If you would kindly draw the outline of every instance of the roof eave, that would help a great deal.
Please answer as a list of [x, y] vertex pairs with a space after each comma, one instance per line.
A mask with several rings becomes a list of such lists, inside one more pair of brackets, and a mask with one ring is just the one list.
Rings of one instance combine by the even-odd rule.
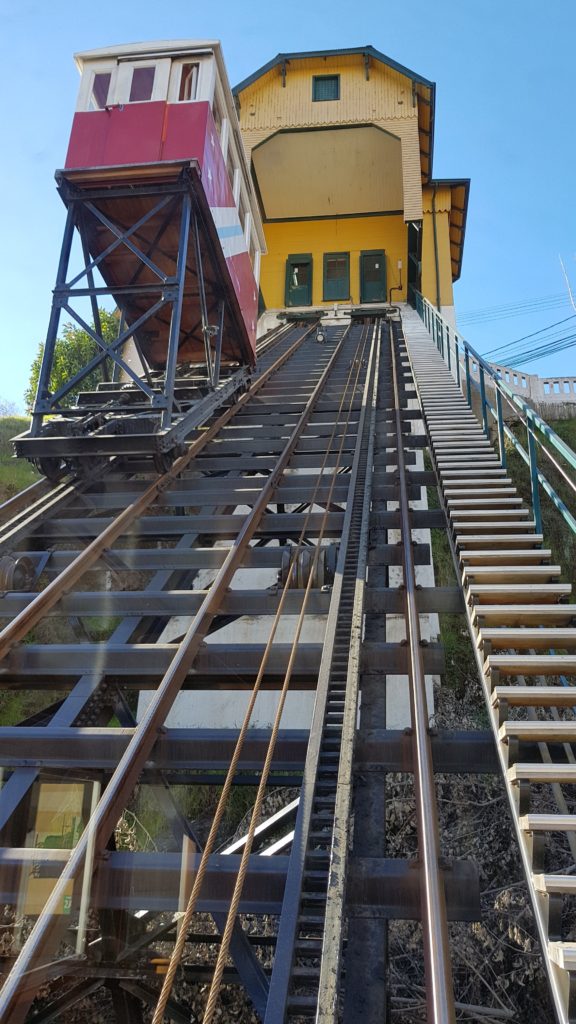
[[232, 88], [233, 95], [238, 95], [257, 80], [281, 64], [293, 60], [308, 59], [318, 57], [322, 58], [334, 56], [357, 55], [368, 55], [413, 81], [429, 87], [434, 88], [434, 83], [406, 67], [393, 60], [372, 46], [368, 45], [362, 47], [309, 51], [303, 51], [277, 54], [274, 58], [251, 75]]

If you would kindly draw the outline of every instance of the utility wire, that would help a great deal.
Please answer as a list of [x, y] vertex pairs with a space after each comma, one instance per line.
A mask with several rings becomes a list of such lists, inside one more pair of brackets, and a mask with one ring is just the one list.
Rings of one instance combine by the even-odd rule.
[[555, 296], [550, 296], [507, 305], [491, 307], [461, 313], [458, 317], [459, 321], [466, 324], [479, 323], [509, 318], [522, 315], [527, 315], [537, 312], [560, 307], [567, 304], [567, 297], [563, 294]]
[[506, 344], [505, 345], [497, 346], [482, 353], [485, 356], [495, 352], [499, 353], [504, 351], [523, 341], [527, 340], [563, 324], [575, 318], [576, 318], [576, 314], [572, 314], [572, 315], [560, 321], [554, 323], [537, 331], [531, 333]]
[[[532, 360], [536, 360], [555, 353], [573, 347], [576, 343], [576, 334], [572, 334], [566, 336], [553, 344], [547, 344], [535, 349], [528, 349], [514, 356], [514, 367], [519, 366]], [[493, 358], [490, 362], [496, 362]]]

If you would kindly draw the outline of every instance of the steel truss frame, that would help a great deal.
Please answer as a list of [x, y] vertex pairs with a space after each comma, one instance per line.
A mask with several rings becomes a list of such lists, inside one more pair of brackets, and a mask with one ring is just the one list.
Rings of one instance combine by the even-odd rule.
[[[215, 240], [207, 222], [207, 209], [194, 166], [187, 166], [171, 181], [109, 184], [105, 187], [86, 187], [73, 183], [64, 171], [57, 174], [58, 189], [67, 213], [46, 339], [30, 430], [14, 440], [16, 454], [35, 459], [60, 459], [72, 456], [167, 452], [174, 449], [220, 405], [249, 384], [249, 366], [222, 373], [222, 351], [226, 317], [238, 318], [230, 306], [231, 298], [222, 277]], [[99, 352], [53, 393], [50, 388], [58, 334], [63, 312], [96, 343]], [[165, 371], [154, 371], [137, 339], [138, 332], [162, 309], [170, 317]], [[130, 324], [121, 313], [116, 338], [110, 342], [104, 338], [99, 309], [101, 299], [112, 299], [121, 311], [125, 300], [136, 297], [149, 303], [147, 309]], [[121, 285], [96, 282], [95, 274], [110, 255], [127, 252], [138, 261], [130, 281]], [[174, 274], [168, 275], [155, 261], [169, 224], [179, 223]], [[195, 277], [201, 318], [184, 334], [182, 320], [186, 280]], [[179, 346], [193, 335], [202, 339], [205, 364], [178, 369]], [[103, 380], [96, 394], [86, 394], [86, 400], [67, 406], [69, 394], [95, 371], [100, 371]], [[95, 228], [106, 229], [114, 238], [96, 257], [90, 253], [90, 234]], [[126, 226], [125, 199], [147, 203], [146, 212]], [[141, 245], [139, 231], [155, 218], [161, 221], [151, 244]], [[128, 342], [133, 343], [144, 371], [139, 375], [125, 359], [125, 349]], [[70, 270], [73, 241], [78, 236], [82, 255], [81, 270]], [[89, 324], [76, 307], [78, 300], [89, 298], [93, 323]], [[102, 200], [116, 209], [115, 217], [103, 212], [98, 206]], [[153, 278], [143, 284], [139, 279], [145, 267]], [[121, 382], [121, 374], [129, 384], [130, 395]], [[206, 284], [208, 274], [212, 283], [209, 297]], [[129, 432], [124, 432], [127, 421], [132, 421]], [[59, 416], [48, 425], [47, 417]]]
[[[278, 608], [278, 590], [224, 591], [217, 612], [206, 607], [211, 592], [191, 589], [199, 568], [222, 570], [225, 551], [207, 545], [219, 537], [237, 537], [244, 516], [229, 514], [239, 504], [238, 488], [261, 484], [259, 523], [241, 565], [282, 569], [282, 547], [268, 547], [269, 540], [298, 537], [313, 499], [304, 476], [279, 478], [276, 453], [297, 424], [292, 395], [302, 379], [287, 367], [284, 402], [274, 379], [252, 409], [245, 409], [260, 385], [237, 404], [245, 410], [234, 427], [269, 426], [266, 441], [259, 440], [260, 428], [235, 443], [240, 451], [234, 457], [225, 446], [219, 458], [209, 449], [194, 469], [217, 475], [178, 478], [177, 467], [163, 477], [160, 505], [198, 504], [198, 515], [144, 515], [130, 542], [144, 541], [139, 563], [133, 549], [106, 543], [106, 562], [126, 570], [140, 563], [151, 571], [144, 590], [108, 592], [109, 609], [122, 618], [109, 639], [109, 653], [121, 678], [149, 688], [155, 676], [178, 674], [182, 686], [195, 685], [185, 664], [174, 667], [169, 646], [159, 643], [155, 624], [179, 612], [198, 615], [203, 607], [209, 633], [239, 614], [270, 614]], [[102, 927], [102, 960], [70, 957], [33, 969], [22, 977], [23, 1006], [32, 998], [42, 980], [60, 977], [72, 987], [35, 1013], [36, 1022], [54, 1020], [103, 985], [109, 988], [117, 1019], [136, 1024], [142, 1020], [142, 1005], [156, 1003], [154, 945], [169, 938], [178, 924], [157, 918], [177, 908], [184, 845], [194, 843], [189, 866], [196, 868], [202, 846], [168, 790], [172, 784], [203, 784], [211, 773], [224, 771], [237, 737], [221, 730], [165, 730], [158, 712], [148, 751], [135, 751], [140, 765], [129, 769], [153, 790], [176, 841], [170, 852], [133, 855], [104, 846], [106, 832], [116, 813], [110, 809], [96, 844], [94, 906]], [[7, 662], [2, 684], [12, 687], [50, 676], [48, 661], [71, 692], [44, 710], [44, 721], [29, 719], [13, 729], [0, 729], [0, 764], [13, 772], [3, 785], [0, 803], [0, 877], [7, 902], [15, 898], [15, 873], [33, 859], [46, 880], [60, 873], [66, 854], [25, 849], [22, 838], [35, 782], [67, 774], [110, 789], [110, 780], [134, 740], [136, 723], [115, 679], [94, 675], [95, 650], [83, 641], [58, 654], [29, 643]], [[359, 918], [372, 906], [382, 918], [420, 918], [419, 876], [408, 862], [370, 856], [354, 858], [348, 880], [349, 903]], [[49, 544], [69, 528], [76, 539], [111, 529], [106, 511], [143, 498], [133, 493], [139, 482], [111, 475], [104, 483], [82, 488], [82, 501], [89, 514], [82, 520], [73, 494], [58, 517], [37, 514], [35, 530], [20, 523], [17, 543]], [[274, 856], [260, 856], [275, 832], [264, 829], [250, 856], [240, 913], [274, 914], [300, 893], [298, 854], [287, 857], [289, 835], [275, 844]], [[272, 986], [255, 949], [274, 947], [280, 968], [290, 960], [291, 948], [281, 936], [247, 935], [237, 929], [229, 950], [235, 967], [225, 969], [224, 982], [241, 983], [263, 1020]], [[415, 767], [408, 734], [374, 729], [358, 742], [349, 767], [372, 776]], [[217, 931], [202, 936], [195, 927], [190, 940], [217, 948], [240, 846], [210, 854], [199, 911], [211, 912]], [[494, 753], [486, 733], [432, 736], [431, 745], [436, 771], [494, 771]], [[262, 651], [229, 643], [227, 660], [221, 645], [211, 644], [212, 650], [200, 649], [194, 662], [205, 683], [215, 689], [221, 676], [229, 690], [233, 676], [247, 686], [256, 674]], [[281, 785], [305, 783], [303, 805], [314, 787], [314, 766], [306, 761], [306, 736], [281, 729], [275, 750], [271, 779]], [[337, 383], [326, 397], [320, 391], [310, 419], [310, 436], [303, 430], [290, 462], [291, 467], [316, 468], [341, 384]], [[451, 919], [476, 919], [474, 873], [465, 862], [451, 866], [446, 898]], [[363, 650], [363, 671], [406, 671], [406, 651], [400, 644], [366, 643]], [[47, 606], [49, 614], [65, 617], [93, 615], [99, 592], [70, 590], [62, 584], [57, 602]], [[256, 785], [267, 740], [258, 730], [249, 730], [235, 783]], [[456, 588], [425, 588], [413, 594], [419, 610], [459, 610], [463, 599]], [[308, 643], [293, 662], [295, 690], [318, 684], [319, 649]], [[386, 585], [366, 592], [366, 608], [378, 613], [402, 611], [403, 595]], [[325, 540], [338, 537], [358, 510], [343, 495], [346, 512], [326, 499]], [[396, 459], [383, 452], [371, 485], [373, 495], [389, 501], [396, 486], [386, 480], [387, 463]], [[359, 410], [356, 404], [345, 438], [345, 469], [357, 468]], [[14, 592], [0, 602], [7, 617], [25, 615], [39, 596]], [[134, 917], [150, 891], [151, 871], [162, 881], [146, 916], [152, 930], [137, 932]], [[264, 677], [265, 685], [276, 689], [285, 671], [286, 653], [279, 645]], [[83, 552], [52, 550], [46, 572], [51, 579]], [[399, 564], [398, 545], [385, 544], [370, 552], [371, 566]], [[328, 615], [336, 587], [314, 592], [307, 612]], [[399, 527], [399, 512], [371, 511], [371, 524], [379, 530]], [[413, 524], [439, 527], [446, 521], [440, 511], [414, 511]], [[189, 1010], [172, 998], [165, 1009], [171, 1021], [189, 1020]], [[309, 513], [305, 540], [311, 547], [320, 535], [319, 514]], [[186, 981], [206, 981], [207, 966], [185, 965], [181, 970]], [[440, 652], [432, 644], [422, 652], [429, 672], [441, 668]], [[408, 468], [408, 491], [431, 481], [429, 473]], [[147, 536], [178, 537], [175, 548], [148, 548]], [[284, 612], [295, 615], [303, 602], [302, 588], [289, 593]], [[332, 497], [346, 484], [352, 492], [353, 473], [339, 474]], [[406, 428], [413, 416], [402, 393], [400, 417]], [[413, 548], [415, 561], [428, 561], [424, 545]], [[390, 433], [391, 419], [376, 418], [384, 436]], [[303, 365], [316, 367], [318, 351], [313, 348]], [[304, 810], [299, 810], [296, 831], [302, 841]], [[114, 713], [121, 729], [103, 728]], [[421, 447], [420, 437], [408, 434], [409, 446]], [[122, 937], [123, 948], [113, 946], [116, 932]], [[406, 451], [405, 462], [413, 466], [413, 452]], [[287, 513], [284, 503], [303, 505]], [[345, 544], [338, 569], [345, 570]]]

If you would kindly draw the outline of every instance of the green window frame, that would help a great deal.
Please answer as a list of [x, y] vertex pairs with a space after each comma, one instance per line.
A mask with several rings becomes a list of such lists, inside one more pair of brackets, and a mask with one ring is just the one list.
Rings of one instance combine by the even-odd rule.
[[334, 101], [340, 99], [340, 74], [336, 75], [323, 75], [313, 76], [312, 81], [312, 100], [315, 102]]
[[350, 300], [350, 252], [335, 252], [333, 253], [325, 253], [323, 257], [323, 301], [329, 301]]

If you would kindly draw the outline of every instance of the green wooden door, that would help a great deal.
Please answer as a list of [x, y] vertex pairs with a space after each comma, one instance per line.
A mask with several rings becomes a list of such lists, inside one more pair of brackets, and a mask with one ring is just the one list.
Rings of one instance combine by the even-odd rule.
[[349, 252], [324, 253], [323, 280], [323, 300], [349, 301], [350, 295]]
[[312, 304], [312, 254], [295, 254], [288, 256], [286, 264], [285, 300], [286, 306], [308, 306]]
[[360, 299], [361, 303], [386, 302], [386, 267], [385, 252], [381, 249], [361, 252], [360, 275]]

